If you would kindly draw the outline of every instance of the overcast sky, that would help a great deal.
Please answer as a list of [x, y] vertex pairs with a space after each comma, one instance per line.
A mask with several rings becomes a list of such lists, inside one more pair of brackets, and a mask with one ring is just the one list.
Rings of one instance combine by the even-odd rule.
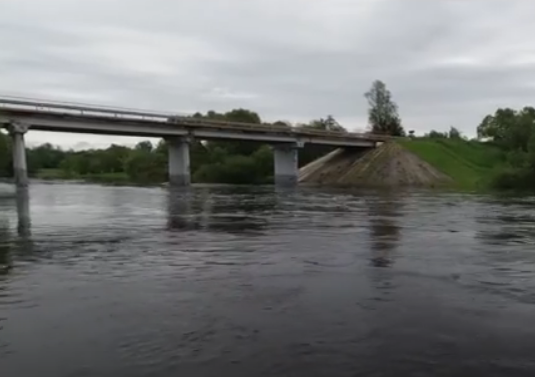
[[[190, 113], [212, 109], [223, 111], [238, 107], [254, 109], [266, 120], [306, 121], [332, 113], [349, 130], [365, 129], [367, 125], [367, 104], [363, 94], [375, 79], [384, 80], [398, 105], [404, 126], [419, 133], [433, 129], [446, 130], [452, 124], [471, 136], [482, 117], [501, 106], [521, 107], [535, 102], [535, 1], [521, 0], [210, 0], [0, 0], [0, 93], [15, 95]], [[104, 136], [30, 132], [27, 138], [30, 143], [49, 142], [66, 147], [138, 141]]]

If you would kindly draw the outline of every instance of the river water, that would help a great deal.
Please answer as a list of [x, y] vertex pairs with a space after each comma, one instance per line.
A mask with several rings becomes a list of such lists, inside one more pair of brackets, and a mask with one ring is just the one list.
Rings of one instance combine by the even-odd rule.
[[0, 271], [0, 373], [1, 377], [238, 376], [535, 376], [535, 200], [530, 199], [419, 192], [386, 193], [304, 189], [278, 191], [273, 188], [197, 187], [175, 193], [163, 188], [135, 188], [88, 185], [33, 183], [27, 207], [24, 200], [0, 199], [0, 264], [11, 266]]

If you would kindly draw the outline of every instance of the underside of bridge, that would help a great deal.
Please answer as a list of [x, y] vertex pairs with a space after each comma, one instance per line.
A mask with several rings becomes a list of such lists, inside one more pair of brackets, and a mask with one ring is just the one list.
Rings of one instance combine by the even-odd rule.
[[[168, 148], [169, 183], [173, 186], [187, 186], [191, 184], [190, 160], [189, 152], [190, 142], [190, 138], [183, 138], [178, 137], [174, 138], [167, 138]], [[293, 143], [285, 143], [283, 144], [277, 144], [273, 145], [274, 164], [274, 177], [275, 185], [283, 187], [291, 187], [297, 185], [298, 179], [298, 154], [299, 146]]]

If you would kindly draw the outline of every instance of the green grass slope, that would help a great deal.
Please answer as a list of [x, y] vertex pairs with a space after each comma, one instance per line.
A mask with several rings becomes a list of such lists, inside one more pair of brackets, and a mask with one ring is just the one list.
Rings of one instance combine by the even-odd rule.
[[489, 182], [496, 169], [503, 165], [504, 161], [504, 155], [502, 151], [492, 144], [476, 141], [470, 141], [459, 139], [434, 139], [418, 138], [413, 140], [408, 139], [398, 141], [402, 146], [453, 179], [457, 188], [470, 190], [486, 188]]

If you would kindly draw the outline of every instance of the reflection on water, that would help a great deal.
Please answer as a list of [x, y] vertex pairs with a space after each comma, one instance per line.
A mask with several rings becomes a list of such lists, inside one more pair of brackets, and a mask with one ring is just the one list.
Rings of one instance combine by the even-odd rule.
[[425, 376], [531, 376], [535, 374], [533, 313], [535, 301], [535, 199], [499, 198], [421, 192], [397, 193], [334, 190], [218, 187], [202, 186], [178, 190], [59, 184], [34, 184], [28, 192], [0, 201], [0, 354], [1, 376], [200, 376]]
[[398, 218], [402, 216], [402, 200], [399, 196], [392, 193], [388, 193], [380, 197], [373, 197], [367, 200], [368, 208], [367, 215], [370, 226], [370, 231], [372, 256], [371, 261], [374, 266], [379, 267], [389, 267], [393, 261], [393, 253], [400, 240], [401, 230]]
[[29, 190], [24, 188], [17, 190], [15, 201], [16, 201], [17, 211], [18, 224], [17, 229], [18, 234], [25, 239], [31, 235], [31, 221], [29, 209]]
[[0, 218], [0, 275], [7, 274], [12, 267], [11, 251], [10, 238], [7, 221]]
[[[273, 192], [269, 193], [265, 190], [241, 193], [227, 193], [229, 188], [215, 195], [207, 188], [196, 190], [189, 189], [170, 189], [167, 195], [168, 209], [168, 218], [167, 222], [169, 230], [176, 230], [195, 229], [215, 232], [220, 231], [231, 233], [238, 233], [261, 231], [268, 223], [267, 219], [263, 217], [263, 213], [273, 210], [276, 205], [276, 197]], [[240, 202], [230, 199], [229, 195], [240, 194]], [[259, 201], [259, 191], [262, 195]]]

